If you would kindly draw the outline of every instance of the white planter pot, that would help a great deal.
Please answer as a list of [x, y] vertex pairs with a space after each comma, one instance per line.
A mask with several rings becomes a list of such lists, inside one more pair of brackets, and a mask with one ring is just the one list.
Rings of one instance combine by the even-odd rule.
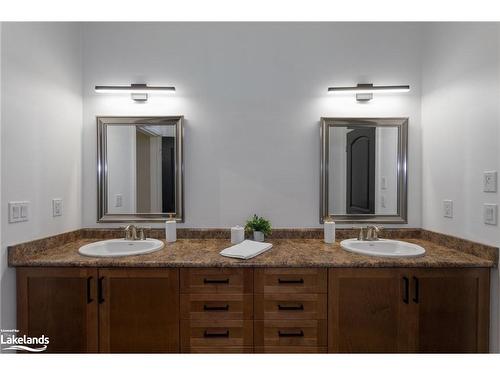
[[254, 241], [263, 242], [265, 237], [263, 232], [258, 231], [254, 231], [253, 234], [253, 239]]

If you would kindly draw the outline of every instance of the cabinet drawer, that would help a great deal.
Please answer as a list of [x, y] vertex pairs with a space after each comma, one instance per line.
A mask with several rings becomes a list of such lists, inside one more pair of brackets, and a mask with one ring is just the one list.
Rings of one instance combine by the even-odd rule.
[[181, 269], [180, 276], [181, 281], [180, 286], [182, 293], [253, 293], [253, 269], [248, 268], [188, 268]]
[[191, 347], [222, 347], [226, 346], [237, 347], [253, 346], [253, 320], [227, 320], [199, 321], [181, 320], [181, 344], [183, 352], [189, 352]]
[[180, 310], [182, 319], [202, 320], [212, 320], [223, 319], [236, 320], [253, 319], [253, 294], [208, 294], [194, 293], [192, 294], [181, 294], [181, 303]]
[[252, 346], [242, 347], [213, 347], [207, 346], [205, 347], [191, 347], [188, 353], [209, 354], [236, 354], [249, 353], [253, 353], [254, 351]]
[[327, 347], [316, 347], [312, 346], [308, 347], [306, 346], [266, 346], [264, 347], [255, 347], [254, 353], [275, 353], [279, 354], [283, 353], [288, 354], [293, 353], [304, 354], [327, 353]]
[[327, 289], [327, 270], [316, 268], [264, 268], [255, 270], [255, 293], [326, 293]]
[[285, 321], [275, 320], [255, 320], [255, 347], [285, 346], [297, 346], [320, 347], [327, 346], [326, 320], [289, 320]]
[[255, 318], [268, 320], [279, 319], [327, 319], [327, 294], [310, 294], [288, 293], [281, 293], [279, 294], [255, 294]]

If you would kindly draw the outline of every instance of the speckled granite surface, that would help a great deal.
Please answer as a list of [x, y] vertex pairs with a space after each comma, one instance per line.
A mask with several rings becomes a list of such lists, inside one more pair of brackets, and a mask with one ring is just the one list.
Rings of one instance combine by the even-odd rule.
[[271, 250], [250, 260], [240, 260], [223, 257], [218, 254], [221, 250], [231, 245], [229, 239], [211, 238], [179, 239], [176, 243], [168, 244], [160, 251], [143, 255], [114, 258], [97, 258], [81, 256], [78, 252], [80, 246], [103, 238], [88, 238], [80, 232], [80, 238], [75, 239], [70, 235], [71, 241], [61, 244], [54, 240], [51, 246], [41, 246], [40, 242], [36, 245], [37, 241], [9, 247], [9, 267], [26, 266], [46, 266], [111, 267], [492, 267], [496, 265], [495, 259], [490, 259], [460, 251], [418, 238], [405, 238], [406, 241], [422, 245], [426, 250], [426, 255], [415, 258], [385, 258], [359, 255], [347, 252], [341, 249], [339, 243], [332, 245], [325, 244], [321, 239], [286, 238], [268, 239], [274, 245]]

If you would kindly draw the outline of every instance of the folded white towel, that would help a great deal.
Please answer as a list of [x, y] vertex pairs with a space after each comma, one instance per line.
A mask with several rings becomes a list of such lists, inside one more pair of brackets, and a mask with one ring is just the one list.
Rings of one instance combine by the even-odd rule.
[[258, 242], [249, 240], [245, 240], [238, 244], [225, 249], [220, 252], [221, 255], [228, 257], [236, 258], [241, 259], [249, 259], [261, 254], [266, 251], [272, 248], [272, 244], [270, 243]]

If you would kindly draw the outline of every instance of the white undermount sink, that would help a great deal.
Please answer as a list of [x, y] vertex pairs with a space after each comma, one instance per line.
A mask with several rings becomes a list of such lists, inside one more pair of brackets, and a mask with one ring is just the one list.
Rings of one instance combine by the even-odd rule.
[[101, 241], [88, 244], [80, 247], [78, 251], [81, 255], [95, 257], [118, 257], [143, 254], [151, 253], [160, 250], [164, 247], [164, 243], [162, 241], [155, 239], [148, 238], [144, 240], [136, 240], [114, 239]]
[[366, 255], [385, 257], [413, 257], [425, 255], [425, 249], [418, 245], [402, 241], [385, 239], [381, 239], [373, 241], [365, 241], [354, 239], [348, 239], [341, 241], [340, 245], [344, 250], [355, 253]]

